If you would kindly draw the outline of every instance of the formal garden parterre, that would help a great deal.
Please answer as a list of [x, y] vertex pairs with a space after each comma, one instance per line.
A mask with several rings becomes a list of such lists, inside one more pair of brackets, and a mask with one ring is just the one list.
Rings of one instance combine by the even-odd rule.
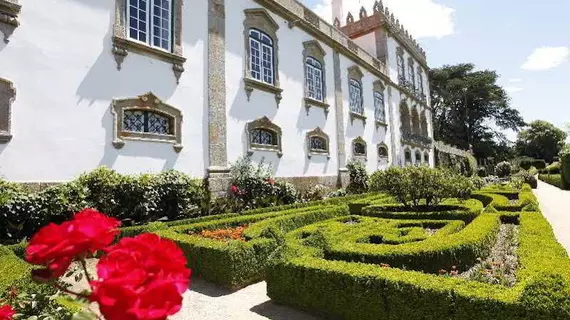
[[[273, 301], [330, 317], [359, 319], [570, 319], [570, 261], [565, 250], [558, 244], [548, 223], [540, 212], [530, 186], [519, 176], [513, 175], [510, 182], [482, 184], [479, 178], [465, 178], [446, 170], [413, 167], [404, 169], [396, 168], [377, 173], [352, 188], [370, 193], [346, 195], [342, 192], [329, 193], [326, 199], [288, 203], [275, 185], [279, 183], [264, 174], [242, 181], [258, 191], [246, 195], [237, 183], [228, 203], [216, 205], [234, 208], [239, 205], [247, 210], [210, 215], [200, 213], [201, 190], [198, 184], [174, 173], [137, 177], [153, 188], [124, 188], [130, 185], [138, 185], [107, 170], [87, 175], [55, 190], [64, 189], [67, 196], [28, 206], [38, 209], [26, 219], [9, 221], [2, 234], [6, 246], [0, 246], [0, 299], [8, 299], [10, 290], [44, 292], [40, 304], [32, 298], [20, 300], [27, 314], [48, 314], [57, 319], [69, 318], [77, 307], [62, 296], [52, 300], [55, 290], [32, 282], [29, 275], [32, 268], [22, 259], [26, 244], [16, 241], [26, 238], [23, 225], [34, 227], [61, 218], [41, 215], [55, 206], [60, 206], [63, 218], [77, 208], [78, 202], [93, 206], [103, 206], [134, 225], [121, 228], [119, 239], [150, 232], [174, 241], [183, 250], [192, 273], [208, 281], [237, 289], [265, 279], [269, 296]], [[17, 186], [9, 185], [2, 211], [16, 213], [23, 196]], [[146, 201], [139, 201], [129, 213], [114, 208], [130, 192], [146, 195]], [[271, 198], [256, 206], [251, 198], [269, 191]], [[176, 206], [167, 206], [164, 198], [173, 195], [177, 199]], [[311, 190], [312, 199], [320, 199], [313, 194], [326, 192]], [[27, 197], [38, 197], [37, 193], [27, 193]]]

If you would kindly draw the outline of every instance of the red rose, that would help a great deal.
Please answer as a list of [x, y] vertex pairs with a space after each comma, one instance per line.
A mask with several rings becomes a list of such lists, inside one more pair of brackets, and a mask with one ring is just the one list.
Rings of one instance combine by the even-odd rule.
[[65, 273], [71, 263], [76, 257], [103, 249], [113, 242], [115, 237], [119, 232], [117, 228], [121, 223], [117, 220], [106, 216], [92, 209], [85, 209], [74, 216], [73, 220], [64, 222], [60, 225], [51, 223], [37, 232], [32, 238], [26, 250], [26, 260], [33, 264], [47, 266], [47, 268], [42, 270], [35, 270], [34, 274], [37, 278], [46, 279], [50, 279], [59, 277]]
[[0, 320], [11, 320], [13, 315], [16, 313], [9, 305], [5, 305], [5, 306], [0, 307]]
[[234, 194], [239, 194], [239, 189], [236, 185], [232, 185], [231, 188], [231, 192]]
[[163, 320], [179, 311], [182, 304], [182, 294], [187, 290], [190, 283], [191, 270], [186, 267], [186, 259], [181, 249], [173, 242], [152, 234], [143, 234], [133, 238], [124, 238], [117, 244], [106, 249], [107, 254], [100, 260], [97, 266], [98, 280], [92, 282], [93, 294], [89, 297], [93, 301], [98, 302], [101, 312], [107, 320]]

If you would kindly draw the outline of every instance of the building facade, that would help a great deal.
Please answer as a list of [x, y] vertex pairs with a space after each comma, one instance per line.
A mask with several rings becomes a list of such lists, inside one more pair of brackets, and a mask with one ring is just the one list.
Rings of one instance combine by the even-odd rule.
[[362, 8], [357, 17], [342, 12], [342, 0], [334, 0], [334, 25], [330, 24], [295, 0], [70, 0], [33, 1], [29, 0], [0, 0], [0, 30], [4, 41], [0, 41], [0, 173], [4, 179], [23, 182], [62, 182], [103, 164], [122, 173], [155, 172], [174, 168], [196, 177], [209, 177], [211, 188], [217, 191], [225, 189], [230, 163], [245, 155], [272, 165], [275, 175], [299, 183], [321, 183], [333, 186], [347, 181], [346, 163], [351, 158], [364, 162], [370, 171], [409, 164], [434, 164], [427, 61], [425, 53], [380, 1], [368, 10]]

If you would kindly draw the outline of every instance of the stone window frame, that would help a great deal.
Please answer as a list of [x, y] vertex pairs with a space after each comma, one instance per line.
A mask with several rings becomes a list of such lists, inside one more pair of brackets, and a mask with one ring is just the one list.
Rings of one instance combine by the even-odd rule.
[[[111, 110], [114, 120], [114, 124], [113, 146], [118, 149], [124, 147], [126, 140], [171, 143], [176, 152], [180, 152], [183, 148], [181, 131], [183, 118], [182, 113], [179, 109], [165, 103], [151, 92], [134, 98], [116, 99], [112, 100]], [[125, 131], [123, 120], [125, 110], [137, 110], [154, 112], [171, 118], [174, 133], [171, 135], [166, 135], [143, 132], [135, 132]]]
[[382, 121], [377, 118], [376, 101], [375, 96], [373, 97], [374, 99], [375, 115], [375, 119], [376, 127], [384, 126], [385, 127], [387, 126], [386, 115], [386, 101], [385, 86], [381, 80], [376, 80], [373, 84], [373, 95], [377, 92], [381, 94], [383, 98], [384, 117], [384, 121]]
[[[244, 10], [245, 18], [243, 23], [244, 29], [243, 33], [244, 37], [245, 52], [244, 59], [244, 88], [249, 102], [254, 89], [274, 94], [277, 106], [279, 106], [282, 96], [283, 89], [280, 88], [279, 73], [279, 43], [277, 33], [279, 26], [266, 9], [259, 8], [255, 9], [248, 9]], [[251, 57], [249, 38], [249, 33], [251, 29], [256, 29], [263, 32], [273, 40], [273, 68], [274, 84], [272, 85], [257, 80], [251, 77], [250, 61]]]
[[430, 155], [428, 151], [424, 151], [423, 156], [423, 162], [429, 165], [430, 161]]
[[19, 20], [18, 20], [21, 9], [21, 5], [20, 5], [18, 0], [0, 0], [0, 30], [3, 34], [3, 39], [6, 44], [9, 43], [9, 39], [15, 30], [20, 24]]
[[6, 79], [0, 78], [0, 143], [8, 143], [12, 139], [11, 128], [12, 105], [15, 100], [16, 96], [16, 90], [12, 82]]
[[409, 57], [408, 60], [407, 71], [409, 80], [407, 82], [408, 88], [414, 92], [415, 92], [416, 88], [416, 82], [415, 84], [416, 79], [414, 67], [414, 61], [412, 57]]
[[428, 122], [427, 118], [428, 118], [426, 114], [427, 112], [428, 111], [424, 110], [420, 113], [420, 119], [419, 117], [420, 125], [420, 134], [424, 136], [429, 137]]
[[422, 152], [418, 149], [417, 149], [414, 154], [414, 163], [418, 166], [422, 164], [423, 157]]
[[[319, 127], [318, 127], [313, 130], [308, 132], [306, 136], [307, 150], [307, 154], [309, 159], [316, 155], [323, 155], [327, 157], [327, 159], [331, 159], [330, 152], [330, 140], [328, 134], [327, 134]], [[321, 138], [325, 140], [326, 147], [326, 151], [320, 150], [311, 149], [311, 138], [312, 138], [315, 137]]]
[[[276, 152], [279, 158], [281, 158], [283, 154], [282, 149], [282, 130], [279, 126], [274, 123], [266, 116], [247, 123], [246, 127], [247, 147], [247, 152], [248, 156], [252, 156], [255, 151], [263, 151]], [[272, 131], [276, 135], [277, 141], [277, 145], [273, 146], [253, 144], [251, 141], [251, 132], [256, 129], [262, 129]]]
[[[408, 133], [412, 133], [411, 112], [407, 102], [405, 101], [401, 101], [399, 110], [400, 116], [400, 125], [401, 131], [404, 131]], [[402, 117], [404, 116], [403, 111], [407, 112], [405, 113], [406, 117]]]
[[[404, 51], [401, 47], [397, 47], [396, 50], [397, 73], [398, 77], [398, 84], [401, 86], [405, 85], [406, 81], [406, 68], [404, 56]], [[399, 64], [401, 62], [402, 66], [401, 71]]]
[[[405, 148], [404, 149], [404, 165], [407, 166], [413, 164], [412, 152], [411, 148], [407, 147]], [[409, 158], [408, 156], [409, 154]]]
[[421, 123], [419, 109], [418, 105], [414, 105], [411, 109], [410, 115], [411, 127], [411, 133], [418, 135], [421, 135], [422, 133]]
[[425, 94], [424, 81], [424, 73], [422, 68], [420, 64], [417, 68], [417, 85], [416, 87], [419, 94]]
[[[367, 150], [367, 144], [365, 140], [360, 136], [352, 140], [351, 147], [352, 154], [353, 158], [358, 159], [364, 159], [366, 162], [368, 157]], [[362, 144], [364, 147], [365, 153], [363, 154], [356, 154], [355, 149], [355, 145], [357, 144]]]
[[[325, 51], [317, 40], [312, 40], [303, 42], [303, 59], [304, 81], [304, 102], [307, 114], [308, 115], [311, 107], [318, 107], [323, 109], [325, 113], [325, 117], [328, 116], [330, 105], [326, 103], [327, 99], [326, 70], [325, 57], [326, 53]], [[316, 60], [321, 64], [322, 70], [323, 101], [319, 101], [311, 98], [308, 96], [307, 73], [307, 68], [306, 64], [309, 57], [310, 57]]]
[[121, 70], [123, 62], [130, 51], [138, 54], [145, 55], [172, 64], [173, 71], [177, 84], [184, 70], [184, 64], [187, 59], [183, 56], [182, 33], [182, 8], [184, 0], [172, 0], [172, 11], [171, 50], [169, 51], [157, 48], [129, 38], [127, 31], [127, 0], [115, 0], [115, 14], [112, 40], [113, 44], [112, 51], [117, 65], [117, 69]]
[[[349, 91], [348, 89], [349, 97], [349, 113], [351, 124], [353, 124], [355, 118], [361, 120], [365, 126], [367, 117], [365, 116], [364, 105], [364, 90], [363, 83], [362, 78], [363, 80], [364, 75], [359, 66], [354, 65], [348, 68], [348, 85]], [[351, 82], [350, 84], [351, 79], [357, 81], [360, 85], [361, 92], [360, 93], [361, 97], [362, 109], [362, 114], [353, 111], [350, 107], [350, 90]]]
[[[389, 151], [388, 146], [384, 143], [379, 143], [377, 146], [378, 157], [378, 161], [384, 161], [389, 162]], [[384, 149], [386, 154], [385, 156], [381, 155], [380, 150], [383, 149]]]

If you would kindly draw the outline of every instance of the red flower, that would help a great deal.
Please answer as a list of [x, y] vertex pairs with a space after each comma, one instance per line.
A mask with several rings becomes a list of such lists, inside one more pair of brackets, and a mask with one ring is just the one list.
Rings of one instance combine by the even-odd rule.
[[107, 253], [99, 262], [97, 266], [98, 280], [91, 282], [93, 292], [90, 299], [97, 302], [102, 313], [107, 320], [163, 320], [179, 311], [182, 304], [182, 295], [187, 289], [190, 283], [191, 270], [186, 267], [186, 260], [183, 252], [174, 242], [161, 238], [154, 234], [143, 234], [133, 238], [124, 238], [117, 244], [106, 249]]
[[231, 188], [231, 192], [234, 194], [239, 194], [240, 190], [239, 189], [236, 185], [232, 185]]
[[41, 270], [34, 270], [34, 277], [44, 279], [51, 279], [59, 277], [65, 273], [71, 263], [76, 257], [103, 249], [113, 242], [115, 237], [119, 232], [117, 228], [121, 223], [117, 220], [106, 216], [92, 209], [85, 209], [74, 216], [73, 220], [64, 222], [60, 225], [52, 223], [41, 229], [33, 236], [26, 250], [26, 260], [33, 264], [46, 266], [48, 268]]
[[267, 181], [270, 185], [274, 185], [275, 184], [275, 180], [272, 178], [268, 178]]
[[0, 320], [11, 320], [13, 315], [16, 313], [9, 305], [5, 305], [5, 306], [0, 307]]

